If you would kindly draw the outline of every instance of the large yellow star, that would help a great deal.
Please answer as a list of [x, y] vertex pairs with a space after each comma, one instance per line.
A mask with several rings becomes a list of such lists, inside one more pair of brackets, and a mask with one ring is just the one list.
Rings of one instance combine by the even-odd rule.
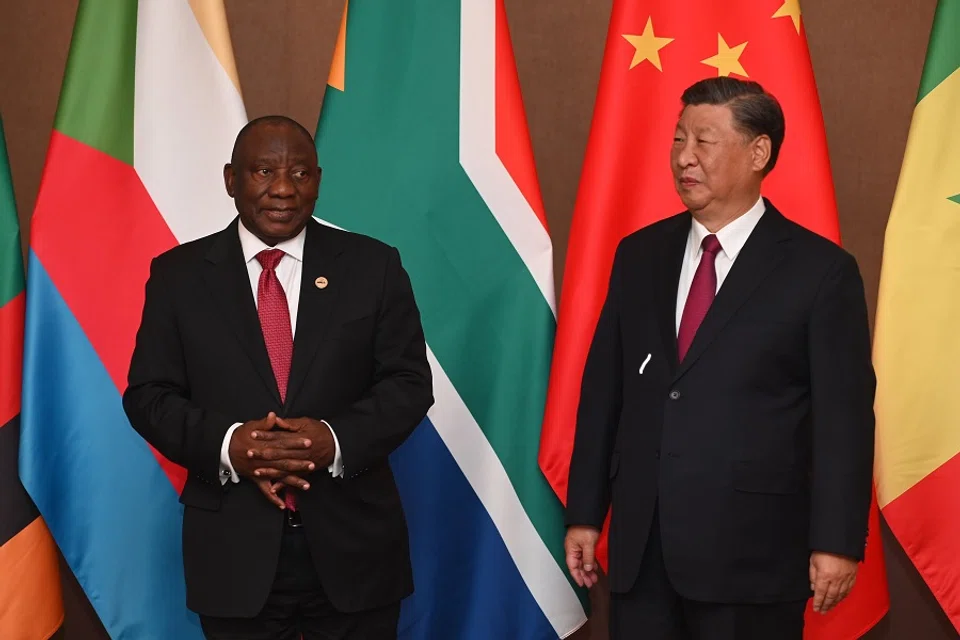
[[783, 4], [777, 12], [771, 17], [774, 18], [790, 17], [792, 20], [798, 34], [800, 33], [801, 15], [801, 10], [799, 0], [784, 0]]
[[732, 73], [736, 73], [744, 77], [749, 77], [739, 60], [739, 59], [748, 43], [745, 42], [732, 48], [728, 46], [723, 37], [718, 32], [718, 52], [716, 55], [701, 61], [704, 64], [718, 68], [718, 76], [728, 76]]
[[646, 60], [650, 62], [654, 67], [662, 72], [662, 68], [659, 51], [674, 40], [671, 38], [663, 38], [655, 36], [652, 23], [652, 17], [648, 17], [645, 29], [641, 35], [637, 35], [623, 34], [623, 38], [627, 40], [636, 50], [629, 69], [632, 69]]

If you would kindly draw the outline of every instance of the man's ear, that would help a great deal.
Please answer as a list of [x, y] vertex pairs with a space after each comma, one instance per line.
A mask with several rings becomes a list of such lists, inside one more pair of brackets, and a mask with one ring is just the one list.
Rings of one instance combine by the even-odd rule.
[[235, 194], [234, 184], [235, 180], [235, 173], [231, 164], [228, 163], [224, 165], [223, 172], [224, 182], [226, 190], [229, 196], [233, 198]]
[[772, 146], [771, 139], [766, 135], [760, 135], [752, 143], [752, 159], [753, 169], [759, 172], [763, 172], [771, 160]]

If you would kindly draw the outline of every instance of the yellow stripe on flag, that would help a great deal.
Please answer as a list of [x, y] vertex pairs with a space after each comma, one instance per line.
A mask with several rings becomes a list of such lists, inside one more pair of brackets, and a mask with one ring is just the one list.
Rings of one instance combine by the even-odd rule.
[[347, 23], [347, 15], [349, 0], [344, 3], [341, 25], [335, 47], [333, 59], [328, 78], [328, 85], [343, 91], [345, 90], [345, 55]]
[[874, 352], [878, 379], [877, 400], [877, 486], [879, 503], [883, 508], [960, 451], [960, 394], [955, 375], [960, 357], [960, 341], [956, 335], [960, 322], [960, 204], [950, 199], [960, 193], [960, 69], [920, 101], [915, 110], [902, 169], [886, 233], [878, 307]]
[[239, 94], [242, 95], [239, 78], [235, 62], [225, 10], [222, 0], [189, 0], [189, 4], [208, 43]]

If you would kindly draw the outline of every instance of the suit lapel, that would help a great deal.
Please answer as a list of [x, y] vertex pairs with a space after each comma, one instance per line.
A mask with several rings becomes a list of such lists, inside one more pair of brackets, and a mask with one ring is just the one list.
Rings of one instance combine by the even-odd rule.
[[264, 340], [237, 229], [238, 218], [229, 227], [220, 233], [206, 257], [207, 262], [204, 280], [225, 321], [235, 332], [243, 350], [251, 360], [259, 376], [280, 405], [280, 396]]
[[678, 216], [676, 224], [666, 230], [666, 234], [657, 263], [656, 288], [657, 294], [656, 305], [660, 330], [664, 348], [670, 363], [670, 371], [674, 372], [678, 366], [677, 355], [676, 315], [677, 295], [681, 270], [691, 223], [691, 217], [689, 213]]
[[[335, 237], [336, 232], [311, 219], [307, 226], [303, 258], [301, 286], [292, 362], [286, 398], [287, 408], [302, 385], [318, 347], [330, 326], [331, 314], [344, 283], [338, 259], [342, 249]], [[317, 283], [320, 278], [324, 279], [322, 289]]]
[[777, 266], [784, 257], [784, 251], [781, 243], [789, 238], [786, 219], [766, 200], [766, 210], [741, 250], [696, 333], [686, 356], [678, 369], [676, 377], [682, 376], [697, 360], [739, 309], [763, 281]]

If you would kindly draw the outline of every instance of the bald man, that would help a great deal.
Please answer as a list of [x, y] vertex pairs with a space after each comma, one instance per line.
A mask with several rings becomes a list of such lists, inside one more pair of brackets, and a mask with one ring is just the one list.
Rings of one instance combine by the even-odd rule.
[[147, 442], [190, 473], [184, 488], [183, 554], [188, 607], [199, 614], [204, 634], [210, 639], [383, 639], [396, 637], [400, 601], [413, 590], [406, 523], [388, 458], [424, 417], [432, 402], [432, 382], [418, 307], [397, 250], [372, 239], [323, 226], [312, 218], [321, 175], [314, 142], [302, 125], [279, 115], [250, 121], [238, 134], [231, 160], [224, 168], [224, 184], [240, 215], [224, 230], [170, 250], [153, 261], [123, 405], [132, 425]]

